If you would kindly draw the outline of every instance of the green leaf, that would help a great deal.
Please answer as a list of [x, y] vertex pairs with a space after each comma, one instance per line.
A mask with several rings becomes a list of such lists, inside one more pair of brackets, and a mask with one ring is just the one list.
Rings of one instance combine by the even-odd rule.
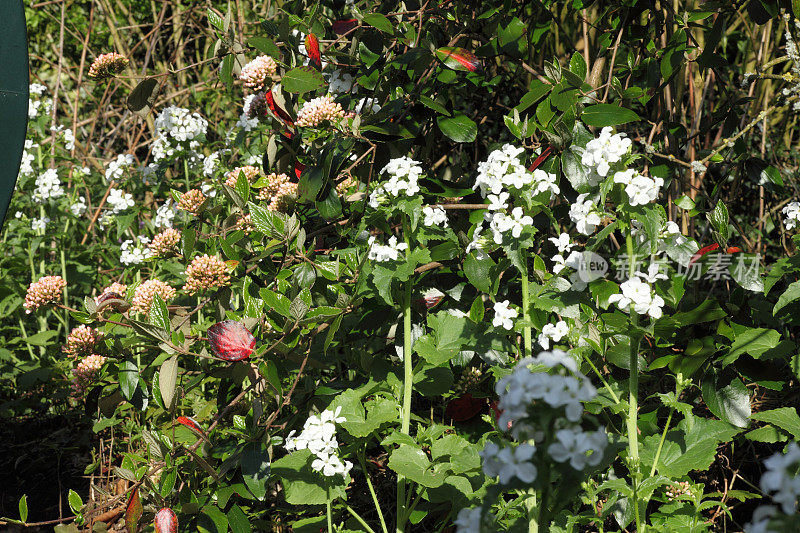
[[228, 523], [232, 532], [233, 533], [252, 533], [252, 528], [248, 519], [243, 510], [239, 506], [234, 504], [227, 514]]
[[341, 423], [341, 427], [355, 438], [364, 438], [369, 436], [384, 424], [398, 420], [399, 409], [396, 402], [382, 397], [378, 397], [366, 403], [366, 409], [362, 400], [365, 391], [348, 389], [338, 395], [336, 399], [329, 405], [328, 409], [333, 410], [341, 406], [341, 416], [345, 417], [346, 421]]
[[240, 462], [241, 469], [245, 484], [250, 491], [258, 500], [263, 501], [267, 491], [267, 484], [270, 472], [270, 464], [268, 450], [266, 446], [263, 442], [250, 442], [243, 449]]
[[750, 398], [750, 393], [748, 389], [740, 379], [734, 378], [727, 383], [721, 382], [716, 375], [709, 379], [704, 380], [701, 387], [703, 399], [711, 412], [718, 417], [738, 427], [744, 428], [748, 426], [751, 413]]
[[279, 49], [271, 38], [260, 36], [256, 36], [248, 39], [247, 44], [264, 54], [272, 57], [276, 59], [280, 58], [281, 54]]
[[129, 110], [141, 116], [148, 114], [155, 100], [155, 94], [158, 83], [156, 78], [147, 78], [138, 84], [129, 95], [127, 99], [127, 106]]
[[70, 508], [75, 515], [80, 515], [83, 505], [82, 498], [72, 489], [70, 489], [68, 495], [68, 501]]
[[159, 381], [158, 385], [162, 400], [166, 409], [171, 410], [175, 396], [178, 365], [178, 357], [177, 353], [163, 363], [159, 371]]
[[515, 16], [507, 26], [498, 28], [498, 41], [501, 47], [505, 47], [507, 45], [520, 39], [525, 33], [527, 28], [524, 22]]
[[169, 315], [166, 304], [159, 294], [155, 293], [151, 304], [150, 313], [148, 317], [150, 323], [155, 326], [162, 328], [167, 331], [171, 330], [171, 324], [169, 319]]
[[580, 117], [583, 122], [589, 126], [602, 127], [619, 125], [640, 120], [638, 114], [629, 109], [612, 104], [595, 104], [585, 108]]
[[[276, 480], [281, 480], [284, 490], [284, 496], [287, 503], [291, 505], [322, 505], [326, 503], [329, 494], [327, 484], [328, 480], [319, 473], [312, 471], [310, 465], [315, 458], [309, 450], [300, 450], [291, 453], [273, 462], [271, 466], [271, 471]], [[345, 488], [341, 476], [336, 475], [331, 480], [338, 483], [330, 487], [330, 499], [346, 498]]]
[[215, 12], [211, 8], [207, 8], [207, 17], [210, 24], [219, 30], [223, 32], [223, 19]]
[[27, 499], [27, 495], [23, 495], [20, 499], [18, 503], [18, 507], [20, 516], [20, 520], [24, 523], [27, 522], [28, 512]]
[[134, 393], [137, 387], [139, 380], [139, 371], [137, 365], [133, 361], [125, 360], [120, 363], [119, 368], [118, 377], [121, 391], [124, 397], [129, 400], [133, 398]]
[[385, 33], [394, 34], [394, 27], [391, 21], [385, 16], [379, 13], [371, 13], [364, 16], [363, 22]]
[[780, 311], [788, 304], [800, 298], [800, 281], [795, 281], [789, 285], [779, 298], [773, 309], [773, 316], [777, 316]]
[[484, 293], [493, 294], [492, 288], [493, 280], [492, 273], [496, 266], [495, 262], [486, 254], [482, 254], [479, 259], [474, 252], [470, 252], [465, 258], [463, 266], [465, 275], [469, 281], [475, 288]]
[[197, 528], [200, 533], [226, 533], [228, 529], [228, 518], [219, 508], [213, 505], [210, 505], [203, 508], [202, 513], [199, 518], [197, 524]]
[[788, 432], [796, 439], [800, 439], [800, 417], [794, 407], [782, 407], [770, 410], [755, 413], [750, 417], [754, 420], [766, 422], [778, 427]]
[[451, 116], [451, 114], [445, 107], [434, 100], [428, 97], [423, 95], [419, 95], [419, 99], [422, 104], [431, 109], [437, 112], [447, 116]]
[[440, 129], [447, 137], [456, 142], [473, 142], [477, 136], [477, 127], [476, 123], [466, 116], [462, 114], [457, 114], [451, 117], [441, 116], [437, 117], [437, 123]]
[[711, 223], [713, 228], [720, 236], [724, 242], [721, 244], [725, 244], [729, 237], [729, 218], [728, 209], [722, 201], [718, 201], [713, 211], [707, 214], [707, 218]]
[[405, 444], [402, 444], [392, 452], [388, 462], [388, 466], [399, 475], [411, 480], [424, 487], [433, 488], [443, 485], [448, 473], [446, 465], [440, 463], [436, 464], [432, 464], [425, 452], [419, 448]]
[[583, 55], [576, 51], [572, 56], [570, 60], [570, 65], [569, 67], [570, 71], [580, 78], [581, 80], [585, 80], [588, 72], [588, 67], [585, 59]]
[[287, 91], [291, 93], [303, 94], [317, 89], [323, 86], [325, 83], [321, 73], [310, 65], [295, 68], [285, 73], [281, 79], [281, 86]]
[[742, 355], [746, 353], [757, 359], [767, 351], [777, 346], [781, 339], [780, 333], [776, 330], [763, 328], [747, 328], [741, 333], [737, 334], [730, 348], [729, 352], [723, 359], [724, 364], [731, 364]]

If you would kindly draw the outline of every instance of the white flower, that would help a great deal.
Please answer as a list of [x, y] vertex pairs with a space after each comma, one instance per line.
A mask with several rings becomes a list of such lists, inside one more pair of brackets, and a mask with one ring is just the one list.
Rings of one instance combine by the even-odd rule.
[[321, 455], [313, 461], [311, 467], [316, 471], [320, 472], [325, 476], [330, 477], [339, 474], [345, 476], [353, 466], [349, 461], [342, 462], [336, 455]]
[[660, 265], [657, 263], [651, 263], [648, 267], [647, 275], [637, 271], [636, 275], [651, 284], [656, 282], [658, 280], [664, 280], [668, 279], [668, 276], [660, 271]]
[[565, 233], [561, 233], [558, 238], [552, 237], [548, 239], [553, 245], [557, 247], [559, 253], [569, 252], [575, 244], [570, 243], [570, 238], [569, 234]]
[[418, 179], [422, 175], [423, 171], [420, 163], [405, 156], [390, 160], [388, 164], [381, 170], [381, 174], [389, 174], [389, 180], [378, 185], [373, 191], [370, 196], [369, 203], [371, 207], [375, 208], [390, 201], [390, 197], [398, 197], [403, 194], [409, 197], [413, 196], [419, 192]]
[[707, 171], [707, 167], [702, 162], [698, 161], [692, 161], [691, 164], [691, 168], [693, 172], [698, 173], [702, 173]]
[[519, 314], [517, 310], [509, 307], [509, 300], [503, 300], [505, 301], [495, 303], [494, 306], [495, 315], [493, 319], [493, 326], [496, 327], [502, 327], [501, 326], [507, 330], [513, 329], [513, 321]]
[[105, 173], [105, 177], [107, 181], [120, 181], [124, 176], [124, 170], [129, 167], [133, 166], [135, 163], [135, 159], [133, 155], [129, 154], [119, 154], [116, 160], [109, 163]]
[[784, 513], [790, 515], [796, 513], [797, 500], [800, 495], [800, 476], [796, 475], [800, 461], [800, 448], [796, 442], [791, 442], [786, 448], [785, 454], [777, 453], [764, 461], [765, 470], [760, 482], [761, 489], [766, 493], [772, 493], [772, 500], [779, 504]]
[[158, 207], [153, 221], [156, 228], [171, 228], [173, 225], [173, 220], [178, 210], [173, 205], [172, 199], [167, 199], [164, 204]]
[[117, 214], [135, 205], [133, 197], [130, 193], [126, 193], [120, 189], [112, 188], [110, 191], [106, 201], [111, 208], [113, 213]]
[[517, 207], [512, 210], [510, 215], [500, 212], [486, 213], [485, 218], [489, 223], [489, 227], [493, 235], [493, 239], [496, 244], [501, 244], [508, 233], [515, 239], [520, 237], [524, 228], [532, 226], [534, 220], [530, 216], [524, 215], [521, 207]]
[[43, 231], [46, 229], [46, 225], [50, 222], [50, 218], [46, 217], [40, 218], [35, 218], [31, 220], [31, 228], [35, 231]]
[[784, 222], [786, 229], [790, 230], [795, 228], [800, 220], [800, 202], [794, 201], [783, 208], [782, 212], [786, 217]]
[[88, 207], [85, 202], [85, 198], [83, 196], [79, 196], [75, 201], [75, 202], [70, 205], [70, 209], [73, 215], [77, 217], [83, 215]]
[[536, 478], [537, 470], [532, 461], [535, 451], [535, 447], [529, 444], [521, 444], [515, 448], [509, 447], [501, 448], [493, 442], [487, 442], [486, 446], [480, 453], [483, 463], [483, 472], [490, 477], [499, 477], [500, 484], [507, 485], [516, 477], [525, 483], [532, 483]]
[[445, 210], [440, 207], [425, 206], [423, 209], [424, 221], [424, 226], [438, 226], [444, 228], [448, 227], [448, 222]]
[[330, 93], [350, 93], [354, 85], [353, 77], [348, 73], [343, 73], [340, 69], [336, 69], [330, 74], [329, 85], [328, 89]]
[[588, 194], [585, 193], [578, 196], [576, 200], [570, 207], [569, 215], [571, 219], [576, 225], [578, 231], [584, 235], [591, 235], [595, 230], [597, 225], [601, 224], [601, 218], [593, 201], [588, 199]]
[[173, 140], [181, 143], [198, 140], [206, 134], [208, 123], [200, 114], [191, 112], [187, 109], [174, 106], [170, 106], [163, 109], [155, 119], [155, 125], [159, 134], [163, 135]]
[[120, 247], [121, 253], [120, 258], [120, 262], [126, 265], [140, 264], [152, 256], [152, 251], [145, 245], [149, 243], [149, 239], [142, 236], [138, 236], [139, 246], [136, 245], [133, 240], [127, 240], [122, 243]]
[[289, 452], [307, 449], [317, 457], [312, 463], [312, 469], [319, 472], [328, 477], [339, 474], [346, 476], [352, 467], [350, 461], [342, 461], [338, 456], [338, 443], [336, 437], [336, 424], [345, 422], [346, 418], [340, 415], [341, 407], [337, 407], [335, 411], [325, 410], [319, 416], [313, 415], [306, 420], [302, 432], [295, 437], [295, 430], [289, 433], [285, 441], [285, 447]]
[[373, 113], [380, 111], [381, 107], [377, 102], [375, 98], [364, 97], [359, 100], [356, 105], [354, 109], [355, 113], [359, 114], [363, 114], [367, 110]]
[[504, 211], [507, 209], [509, 197], [509, 193], [504, 191], [498, 194], [488, 194], [486, 198], [490, 203], [488, 207], [489, 211]]
[[460, 510], [455, 521], [453, 523], [456, 527], [456, 533], [481, 533], [482, 510], [480, 506], [474, 508], [464, 508]]
[[33, 193], [33, 199], [38, 203], [42, 203], [48, 200], [55, 199], [64, 195], [64, 190], [61, 185], [56, 169], [51, 168], [38, 176], [35, 182], [36, 188]]
[[632, 144], [630, 139], [626, 137], [624, 133], [614, 134], [611, 127], [604, 127], [598, 137], [589, 141], [583, 151], [582, 156], [582, 163], [596, 172], [599, 176], [604, 177], [608, 175], [612, 164], [618, 163], [628, 152]]
[[408, 245], [404, 242], [398, 242], [397, 237], [392, 235], [388, 240], [387, 245], [383, 245], [376, 243], [376, 239], [374, 236], [370, 236], [368, 243], [370, 248], [369, 249], [368, 259], [380, 262], [399, 260], [400, 254], [408, 248]]
[[654, 294], [650, 286], [640, 279], [646, 275], [637, 272], [634, 277], [620, 284], [621, 294], [614, 294], [609, 297], [609, 303], [617, 303], [618, 307], [623, 310], [628, 310], [631, 306], [636, 313], [649, 315], [652, 319], [659, 319], [662, 315], [662, 308], [666, 302], [659, 296]]
[[[478, 164], [478, 174], [474, 188], [479, 189], [484, 199], [489, 194], [499, 195], [505, 189], [511, 188], [520, 189], [534, 181], [534, 175], [528, 171], [518, 156], [523, 153], [524, 149], [515, 147], [507, 143], [499, 150], [495, 150], [490, 153], [486, 161]], [[552, 189], [549, 176], [546, 172], [542, 180], [542, 190]]]
[[541, 333], [538, 338], [538, 342], [543, 349], [549, 350], [550, 346], [550, 341], [558, 342], [569, 333], [569, 328], [566, 322], [563, 320], [554, 325], [549, 323], [544, 326]]
[[45, 93], [47, 89], [45, 85], [35, 83], [29, 85], [29, 93], [32, 95], [40, 96], [44, 94]]
[[258, 116], [251, 116], [251, 108], [253, 101], [257, 96], [253, 94], [245, 96], [243, 104], [243, 109], [238, 121], [237, 120], [236, 128], [240, 129], [246, 132], [252, 131], [252, 130], [257, 128], [259, 124], [259, 120]]
[[776, 507], [767, 505], [761, 505], [753, 511], [751, 522], [745, 525], [744, 531], [747, 533], [773, 533], [776, 531], [770, 529], [770, 522], [771, 518], [776, 517], [778, 513], [778, 509]]
[[541, 169], [535, 169], [533, 173], [534, 189], [533, 196], [546, 191], [550, 191], [550, 197], [560, 192], [560, 189], [556, 183], [556, 175], [547, 172]]
[[219, 157], [220, 159], [220, 153], [221, 152], [217, 151], [204, 158], [203, 165], [203, 172], [206, 177], [213, 177], [215, 173], [219, 168], [220, 164]]
[[660, 188], [664, 182], [662, 178], [651, 178], [643, 175], [632, 169], [629, 169], [624, 171], [618, 172], [614, 175], [614, 182], [623, 184], [631, 206], [640, 205], [644, 205], [653, 201], [657, 198]]
[[567, 428], [558, 430], [555, 435], [556, 440], [548, 448], [549, 455], [557, 462], [569, 462], [572, 468], [576, 470], [583, 470], [587, 465], [596, 466], [602, 458], [607, 442], [604, 428], [599, 428], [596, 432], [584, 433], [579, 427], [574, 428]]

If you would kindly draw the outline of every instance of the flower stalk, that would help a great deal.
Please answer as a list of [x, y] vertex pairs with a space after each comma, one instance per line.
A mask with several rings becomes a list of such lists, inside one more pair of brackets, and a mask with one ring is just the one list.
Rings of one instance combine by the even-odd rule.
[[[630, 345], [630, 364], [629, 389], [627, 425], [629, 457], [631, 466], [631, 474], [634, 493], [634, 507], [636, 530], [644, 533], [644, 526], [641, 522], [639, 507], [639, 497], [638, 488], [640, 477], [640, 465], [638, 435], [638, 354], [641, 337], [638, 332], [639, 315], [631, 306], [630, 313], [631, 326]], [[634, 278], [636, 271], [636, 265], [633, 238], [629, 230], [626, 239], [626, 245], [629, 264], [629, 280]]]

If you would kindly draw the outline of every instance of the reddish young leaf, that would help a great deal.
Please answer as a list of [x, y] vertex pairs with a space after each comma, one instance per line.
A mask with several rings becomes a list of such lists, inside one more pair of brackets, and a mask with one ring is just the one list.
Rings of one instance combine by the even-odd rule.
[[294, 171], [297, 178], [300, 179], [301, 176], [306, 167], [307, 166], [297, 161], [295, 161], [294, 166]]
[[132, 490], [127, 503], [125, 513], [125, 523], [127, 530], [131, 533], [137, 533], [139, 521], [143, 513], [143, 507], [140, 498], [139, 499], [138, 486]]
[[689, 264], [693, 264], [698, 260], [704, 255], [708, 253], [716, 250], [719, 248], [719, 244], [716, 243], [709, 245], [699, 249], [692, 257], [689, 262]]
[[727, 247], [726, 252], [729, 254], [737, 253], [742, 251], [741, 248], [734, 246], [729, 246], [731, 247]]
[[204, 432], [200, 426], [193, 418], [184, 416], [180, 416], [175, 420], [179, 423], [200, 434], [204, 434]]
[[321, 70], [322, 64], [318, 38], [312, 33], [311, 33], [306, 36], [305, 42], [306, 50], [309, 56], [310, 64], [319, 70]]
[[174, 511], [169, 508], [162, 508], [156, 513], [154, 522], [155, 532], [158, 533], [177, 533], [178, 523], [177, 517]]
[[548, 146], [544, 150], [541, 155], [540, 154], [528, 169], [528, 171], [532, 172], [537, 168], [551, 155], [553, 151], [553, 147]]
[[226, 320], [215, 324], [208, 328], [207, 335], [212, 350], [216, 356], [227, 361], [239, 361], [247, 358], [253, 353], [256, 342], [254, 337], [250, 331], [241, 323], [233, 320]]
[[341, 35], [346, 33], [350, 31], [358, 26], [358, 21], [355, 19], [348, 19], [342, 20], [334, 21], [332, 25], [333, 30], [337, 35]]
[[268, 106], [272, 113], [279, 119], [284, 122], [287, 126], [294, 127], [294, 123], [288, 113], [278, 106], [275, 101], [274, 96], [271, 91], [266, 91], [265, 96]]
[[457, 47], [443, 47], [436, 50], [437, 57], [449, 68], [453, 70], [476, 72], [481, 69], [481, 62], [473, 53], [465, 49]]
[[486, 407], [486, 400], [483, 398], [474, 398], [470, 393], [466, 393], [459, 397], [450, 401], [446, 408], [446, 416], [457, 422], [467, 421], [473, 418], [481, 412]]

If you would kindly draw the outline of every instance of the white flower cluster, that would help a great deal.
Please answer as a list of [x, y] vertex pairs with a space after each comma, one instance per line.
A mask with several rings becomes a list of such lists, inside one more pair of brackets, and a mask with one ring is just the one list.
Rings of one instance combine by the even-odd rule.
[[132, 194], [126, 192], [120, 189], [112, 188], [109, 192], [106, 202], [110, 206], [113, 213], [118, 214], [135, 205]]
[[502, 327], [507, 330], [513, 329], [513, 320], [518, 317], [519, 314], [517, 310], [510, 307], [509, 300], [494, 303], [494, 309], [495, 315], [493, 319], [493, 327]]
[[34, 83], [29, 86], [29, 92], [30, 94], [28, 110], [28, 116], [29, 120], [35, 120], [40, 115], [45, 115], [49, 114], [52, 108], [52, 99], [48, 98], [41, 98], [47, 89], [44, 85]]
[[[481, 533], [486, 530], [482, 529], [481, 525], [484, 518], [481, 507], [477, 507], [473, 508], [464, 508], [460, 510], [454, 523], [456, 527], [456, 533]], [[493, 516], [491, 515], [486, 518], [491, 518], [493, 522]]]
[[664, 180], [658, 177], [652, 178], [643, 175], [633, 169], [628, 169], [614, 174], [614, 182], [625, 185], [625, 191], [628, 197], [631, 206], [644, 205], [653, 201], [657, 198], [660, 188], [664, 184]]
[[493, 442], [488, 442], [480, 453], [483, 464], [483, 472], [490, 477], [499, 477], [500, 484], [509, 485], [515, 477], [526, 483], [531, 483], [536, 479], [537, 469], [532, 460], [536, 450], [535, 446], [525, 443], [519, 445], [515, 447], [507, 446], [501, 447]]
[[790, 230], [795, 228], [800, 220], [800, 202], [794, 201], [783, 208], [782, 212], [785, 216], [784, 224], [786, 229]]
[[380, 111], [381, 107], [377, 102], [375, 98], [363, 97], [356, 104], [354, 110], [356, 114], [363, 114], [364, 110], [368, 110], [374, 113]]
[[106, 169], [105, 175], [106, 181], [120, 181], [124, 176], [124, 171], [135, 164], [135, 159], [133, 155], [129, 154], [119, 154], [116, 160], [109, 163]]
[[597, 466], [601, 460], [608, 441], [604, 428], [600, 427], [595, 432], [585, 432], [578, 426], [556, 430], [555, 441], [548, 446], [548, 454], [556, 461], [562, 463], [569, 462], [571, 467], [576, 470], [582, 470], [587, 466]]
[[542, 331], [537, 339], [540, 346], [545, 350], [550, 350], [550, 341], [557, 343], [569, 333], [569, 328], [566, 322], [561, 320], [554, 325], [549, 323], [543, 326]]
[[[468, 245], [467, 250], [477, 249], [481, 250], [489, 246], [493, 243], [499, 245], [512, 239], [519, 239], [524, 229], [533, 225], [533, 221], [532, 217], [525, 215], [521, 207], [516, 207], [512, 209], [510, 215], [502, 211], [489, 211], [485, 213], [483, 220], [479, 226], [475, 229], [472, 242]], [[488, 224], [488, 228], [491, 233], [491, 239], [482, 236], [484, 229], [484, 223]]]
[[765, 471], [761, 478], [760, 485], [763, 492], [772, 496], [772, 500], [780, 506], [761, 505], [755, 510], [751, 523], [744, 528], [747, 533], [769, 533], [773, 531], [784, 531], [784, 529], [772, 529], [770, 522], [782, 512], [791, 523], [796, 525], [796, 518], [792, 518], [797, 513], [797, 503], [800, 492], [800, 448], [796, 442], [790, 442], [787, 447], [784, 454], [777, 453], [764, 461]]
[[[561, 233], [558, 238], [552, 237], [547, 239], [556, 246], [558, 253], [550, 258], [554, 262], [553, 271], [554, 274], [558, 274], [566, 268], [569, 267], [577, 270], [580, 265], [581, 254], [577, 251], [571, 251], [575, 244], [570, 242], [570, 236], [566, 233]], [[564, 255], [565, 253], [570, 253], [565, 259]]]
[[31, 220], [31, 228], [35, 231], [45, 231], [47, 224], [52, 220], [46, 216], [41, 218], [35, 218]]
[[205, 136], [208, 126], [207, 120], [197, 113], [193, 113], [187, 109], [174, 106], [170, 106], [163, 109], [156, 119], [155, 123], [157, 136], [151, 146], [153, 161], [157, 163], [162, 160], [170, 158], [179, 152], [185, 152], [189, 163], [193, 166], [203, 163], [204, 157], [198, 153], [201, 146], [201, 139]]
[[19, 172], [20, 176], [30, 176], [34, 174], [33, 162], [36, 160], [36, 156], [32, 152], [35, 148], [39, 148], [40, 145], [27, 138], [24, 143], [24, 148]]
[[354, 86], [354, 80], [352, 75], [348, 73], [343, 73], [339, 68], [330, 73], [328, 89], [330, 93], [338, 94], [341, 93], [350, 93]]
[[481, 194], [484, 198], [490, 193], [498, 195], [505, 189], [513, 188], [520, 189], [533, 182], [533, 174], [529, 172], [519, 158], [520, 154], [524, 153], [524, 149], [507, 144], [500, 149], [490, 153], [487, 160], [478, 164], [478, 174], [474, 189], [480, 189]]
[[33, 193], [33, 198], [35, 202], [42, 203], [48, 200], [59, 198], [64, 195], [64, 191], [57, 173], [56, 169], [49, 169], [38, 176], [35, 182], [36, 188]]
[[54, 133], [63, 133], [63, 139], [65, 143], [65, 148], [68, 150], [73, 150], [74, 146], [75, 139], [73, 131], [69, 128], [60, 125], [58, 126], [51, 126], [50, 130]]
[[259, 118], [256, 114], [251, 114], [253, 101], [259, 96], [255, 94], [250, 94], [245, 96], [243, 106], [243, 110], [235, 127], [247, 132], [249, 132], [258, 127], [259, 123]]
[[368, 243], [369, 247], [368, 259], [380, 262], [393, 261], [399, 260], [402, 251], [403, 253], [409, 246], [404, 242], [398, 242], [397, 237], [393, 236], [390, 237], [386, 245], [377, 244], [375, 236], [370, 236]]
[[571, 219], [576, 225], [578, 231], [584, 235], [591, 235], [602, 221], [601, 216], [602, 212], [598, 208], [593, 199], [589, 198], [589, 194], [585, 193], [579, 195], [575, 201], [570, 207], [569, 215]]
[[[652, 319], [658, 319], [663, 315], [662, 308], [665, 303], [663, 299], [655, 293], [649, 284], [644, 282], [641, 278], [654, 281], [660, 276], [667, 277], [658, 273], [658, 265], [652, 264], [649, 268], [648, 275], [636, 271], [635, 277], [633, 277], [624, 282], [620, 285], [621, 293], [612, 295], [608, 298], [609, 303], [616, 303], [621, 310], [628, 311], [632, 307], [636, 313], [649, 315]], [[651, 270], [655, 266], [655, 273]]]
[[78, 217], [84, 214], [88, 206], [87, 205], [84, 196], [79, 196], [70, 206], [70, 210], [74, 216]]
[[[658, 237], [657, 248], [663, 251], [667, 245], [676, 246], [680, 246], [687, 242], [686, 237], [682, 235], [680, 228], [676, 222], [672, 221], [666, 221], [660, 232]], [[631, 220], [631, 234], [638, 244], [643, 244], [648, 238], [644, 230], [643, 224], [637, 220]]]
[[375, 208], [390, 201], [390, 197], [400, 197], [402, 192], [407, 196], [411, 197], [419, 192], [418, 179], [422, 175], [423, 171], [420, 163], [406, 156], [393, 159], [381, 170], [381, 174], [389, 174], [389, 180], [378, 185], [370, 195], [369, 202], [370, 207]]
[[152, 256], [152, 250], [146, 246], [150, 243], [150, 239], [144, 236], [139, 236], [137, 239], [138, 243], [136, 243], [132, 240], [126, 240], [121, 244], [120, 249], [121, 251], [120, 262], [125, 265], [140, 264]]
[[306, 420], [302, 432], [294, 438], [295, 431], [291, 431], [286, 439], [285, 447], [288, 452], [307, 449], [317, 457], [312, 463], [312, 469], [323, 474], [324, 476], [329, 477], [339, 474], [346, 476], [352, 467], [352, 463], [340, 459], [337, 454], [339, 445], [336, 436], [336, 423], [345, 422], [347, 418], [340, 416], [341, 407], [337, 407], [335, 411], [325, 410], [318, 416], [312, 415]]
[[423, 209], [424, 220], [423, 222], [425, 226], [438, 226], [444, 228], [448, 227], [448, 221], [445, 210], [441, 207], [435, 206], [425, 206]]
[[169, 228], [173, 227], [173, 222], [178, 209], [173, 204], [172, 199], [167, 199], [164, 203], [156, 209], [156, 213], [153, 221], [155, 228]]
[[588, 179], [591, 186], [595, 186], [606, 177], [611, 169], [611, 165], [620, 162], [630, 149], [632, 144], [631, 140], [623, 133], [614, 134], [612, 127], [604, 127], [598, 137], [589, 141], [583, 150], [582, 157], [582, 164], [588, 167], [592, 172]]
[[[784, 34], [786, 42], [786, 53], [791, 61], [792, 77], [791, 82], [785, 87], [781, 91], [784, 96], [788, 97], [800, 94], [800, 68], [800, 53], [796, 42], [792, 33], [792, 16], [788, 13], [784, 11], [783, 16], [785, 23], [784, 29]], [[800, 21], [794, 17], [793, 24], [795, 31], [800, 31]], [[795, 111], [800, 110], [800, 102], [796, 102], [792, 105]]]

